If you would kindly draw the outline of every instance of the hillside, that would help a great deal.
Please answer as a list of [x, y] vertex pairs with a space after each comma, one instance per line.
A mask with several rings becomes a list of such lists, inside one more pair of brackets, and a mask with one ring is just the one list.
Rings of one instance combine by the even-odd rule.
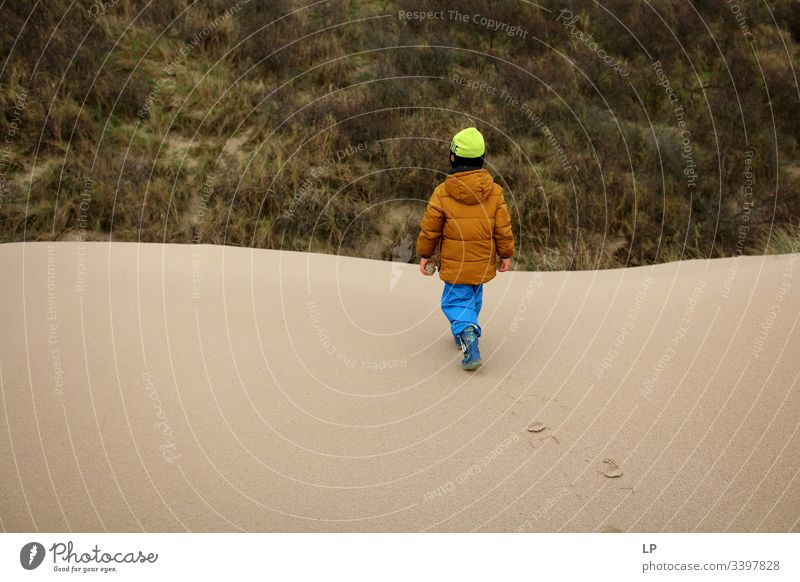
[[507, 191], [519, 244], [516, 265], [523, 270], [603, 269], [687, 259], [790, 252], [800, 206], [800, 92], [797, 77], [800, 12], [792, 0], [723, 2], [671, 0], [659, 2], [458, 2], [407, 0], [331, 1], [310, 3], [161, 0], [157, 2], [52, 0], [38, 3], [11, 1], [0, 6], [0, 28], [4, 57], [0, 75], [3, 146], [0, 174], [0, 241], [101, 240], [215, 244], [314, 252], [413, 262], [411, 245], [425, 201], [446, 168], [447, 145], [455, 130], [477, 124], [489, 142], [487, 166]]

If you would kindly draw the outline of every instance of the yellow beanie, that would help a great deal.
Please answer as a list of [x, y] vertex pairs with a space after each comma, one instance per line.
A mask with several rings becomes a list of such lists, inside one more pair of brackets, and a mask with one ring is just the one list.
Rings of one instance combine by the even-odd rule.
[[451, 151], [456, 155], [463, 158], [477, 158], [483, 156], [485, 152], [485, 143], [482, 134], [474, 127], [469, 127], [458, 132], [453, 138], [451, 145]]

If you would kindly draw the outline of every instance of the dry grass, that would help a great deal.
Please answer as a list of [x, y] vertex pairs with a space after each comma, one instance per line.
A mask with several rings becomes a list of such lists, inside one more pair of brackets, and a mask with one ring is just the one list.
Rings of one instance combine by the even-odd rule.
[[[1, 9], [3, 47], [10, 47], [0, 94], [6, 114], [0, 131], [7, 136], [22, 94], [28, 96], [11, 146], [4, 158], [4, 188], [0, 207], [1, 241], [73, 239], [83, 223], [89, 239], [197, 242], [309, 250], [391, 259], [393, 249], [415, 231], [426, 199], [446, 168], [447, 142], [454, 131], [467, 124], [477, 124], [489, 142], [488, 166], [507, 191], [518, 240], [518, 269], [585, 269], [647, 264], [686, 258], [784, 251], [790, 247], [800, 201], [798, 89], [787, 62], [797, 58], [800, 21], [790, 1], [774, 2], [779, 29], [759, 3], [744, 2], [759, 58], [723, 3], [688, 3], [670, 0], [658, 4], [659, 13], [686, 43], [682, 48], [650, 7], [617, 0], [583, 8], [577, 25], [631, 71], [624, 80], [555, 19], [562, 5], [544, 1], [551, 14], [524, 3], [460, 2], [460, 13], [484, 15], [527, 30], [527, 38], [512, 37], [471, 22], [400, 20], [398, 10], [453, 10], [450, 4], [412, 0], [359, 2], [331, 1], [305, 10], [293, 2], [250, 3], [226, 18], [233, 3], [217, 1], [192, 4], [175, 0], [155, 3], [134, 20], [144, 3], [120, 2], [95, 21], [87, 10], [60, 0], [38, 5], [25, 27], [29, 5], [15, 2]], [[682, 104], [698, 176], [696, 188], [688, 193], [681, 134], [666, 94], [650, 65], [659, 58]], [[753, 151], [753, 196], [745, 198], [743, 173], [747, 148]], [[494, 94], [453, 84], [453, 74], [497, 88]], [[519, 101], [515, 105], [500, 97], [502, 90]], [[626, 33], [614, 13], [636, 36]]]

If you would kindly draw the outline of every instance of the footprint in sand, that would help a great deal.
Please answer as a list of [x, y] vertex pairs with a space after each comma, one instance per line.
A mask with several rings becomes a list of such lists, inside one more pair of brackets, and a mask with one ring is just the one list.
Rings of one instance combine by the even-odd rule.
[[602, 463], [602, 467], [601, 471], [606, 477], [611, 478], [618, 478], [622, 476], [623, 472], [616, 462], [613, 458], [606, 458]]

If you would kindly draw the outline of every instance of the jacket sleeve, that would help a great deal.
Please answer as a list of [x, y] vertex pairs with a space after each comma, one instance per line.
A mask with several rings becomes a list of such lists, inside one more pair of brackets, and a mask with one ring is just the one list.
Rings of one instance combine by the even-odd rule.
[[496, 211], [495, 216], [494, 237], [498, 255], [502, 258], [511, 258], [514, 254], [514, 248], [515, 244], [510, 215], [502, 190], [500, 192], [500, 199]]
[[417, 253], [420, 257], [427, 258], [431, 257], [435, 252], [437, 244], [442, 235], [445, 219], [444, 213], [441, 203], [440, 197], [437, 189], [433, 193], [428, 203], [423, 217], [420, 223], [420, 233], [417, 240], [416, 247]]

